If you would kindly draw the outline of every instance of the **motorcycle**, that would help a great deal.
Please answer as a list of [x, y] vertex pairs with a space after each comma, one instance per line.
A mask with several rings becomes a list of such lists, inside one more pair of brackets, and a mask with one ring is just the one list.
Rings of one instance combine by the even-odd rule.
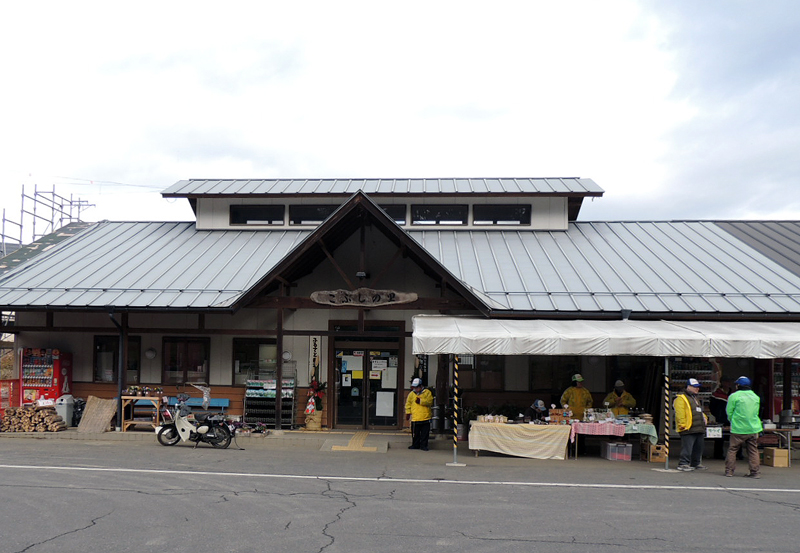
[[[171, 446], [181, 442], [194, 442], [196, 448], [199, 443], [208, 443], [216, 448], [225, 449], [231, 444], [233, 435], [223, 415], [207, 415], [195, 421], [190, 420], [191, 408], [185, 402], [191, 397], [183, 392], [176, 395], [177, 403], [174, 409], [165, 411], [165, 421], [157, 433], [158, 442], [165, 446]], [[192, 385], [203, 391], [204, 399], [203, 406], [207, 409], [209, 388]]]

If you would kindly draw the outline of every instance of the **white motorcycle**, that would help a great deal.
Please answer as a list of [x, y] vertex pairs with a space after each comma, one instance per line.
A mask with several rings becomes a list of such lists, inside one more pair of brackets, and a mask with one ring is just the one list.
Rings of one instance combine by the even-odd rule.
[[[170, 421], [165, 421], [158, 431], [157, 436], [159, 443], [165, 446], [172, 446], [181, 441], [186, 442], [194, 442], [196, 447], [201, 442], [208, 443], [214, 447], [223, 449], [229, 447], [232, 440], [232, 433], [222, 415], [205, 416], [193, 422], [189, 417], [191, 409], [185, 402], [191, 397], [183, 392], [176, 395], [177, 405], [169, 413]], [[207, 410], [210, 390], [211, 389], [191, 384], [203, 392], [203, 407]]]

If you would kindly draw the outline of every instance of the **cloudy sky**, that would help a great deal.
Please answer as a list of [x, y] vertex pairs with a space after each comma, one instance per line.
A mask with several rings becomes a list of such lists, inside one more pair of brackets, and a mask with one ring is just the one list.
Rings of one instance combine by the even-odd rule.
[[20, 189], [50, 191], [95, 205], [81, 214], [84, 220], [185, 220], [193, 218], [185, 200], [166, 202], [157, 192], [186, 178], [592, 177], [607, 194], [583, 206], [581, 220], [742, 219], [800, 219], [800, 11], [794, 1], [631, 1], [357, 2], [342, 0], [333, 2], [53, 2], [5, 2], [0, 10], [0, 59], [4, 79], [0, 92], [0, 191], [7, 218], [19, 221]]

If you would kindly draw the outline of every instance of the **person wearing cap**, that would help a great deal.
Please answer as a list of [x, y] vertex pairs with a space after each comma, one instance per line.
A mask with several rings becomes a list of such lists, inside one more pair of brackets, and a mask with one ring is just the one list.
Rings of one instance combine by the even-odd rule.
[[681, 451], [677, 470], [684, 471], [703, 470], [707, 469], [702, 463], [702, 458], [706, 428], [706, 417], [703, 411], [703, 407], [698, 394], [701, 386], [699, 381], [694, 378], [688, 378], [686, 389], [683, 393], [677, 395], [673, 403], [676, 426], [681, 439]]
[[745, 476], [756, 479], [760, 478], [760, 463], [757, 440], [759, 433], [763, 431], [763, 426], [759, 417], [760, 399], [751, 389], [751, 380], [747, 377], [741, 376], [734, 383], [738, 389], [728, 397], [726, 412], [731, 425], [730, 444], [725, 463], [725, 477], [733, 477], [736, 465], [736, 453], [745, 445], [748, 457], [749, 471]]
[[584, 413], [587, 408], [591, 408], [593, 402], [591, 394], [582, 384], [584, 379], [581, 374], [573, 374], [572, 379], [573, 385], [567, 388], [562, 395], [560, 399], [561, 406], [568, 405], [573, 414], [572, 419], [583, 420]]
[[548, 415], [548, 411], [543, 400], [537, 398], [526, 410], [524, 413], [524, 417], [530, 421], [541, 421], [545, 419]]
[[615, 416], [628, 415], [630, 409], [636, 406], [636, 400], [630, 393], [626, 391], [623, 381], [617, 380], [614, 385], [614, 389], [608, 394], [604, 400], [604, 404], [608, 405]]
[[428, 451], [428, 442], [431, 424], [432, 412], [432, 408], [434, 400], [433, 395], [429, 389], [423, 388], [421, 378], [413, 378], [411, 385], [411, 391], [408, 396], [405, 407], [406, 419], [411, 421], [412, 443], [409, 449], [420, 449], [424, 451]]

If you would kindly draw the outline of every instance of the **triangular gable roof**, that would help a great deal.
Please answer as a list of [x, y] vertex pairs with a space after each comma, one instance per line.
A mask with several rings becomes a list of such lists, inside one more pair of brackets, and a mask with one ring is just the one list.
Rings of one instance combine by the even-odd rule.
[[418, 264], [426, 274], [443, 282], [485, 315], [492, 306], [501, 307], [492, 300], [482, 295], [456, 278], [438, 261], [403, 230], [376, 204], [360, 189], [338, 208], [279, 263], [272, 268], [264, 277], [237, 302], [237, 307], [245, 306], [260, 295], [269, 293], [279, 287], [281, 281], [294, 281], [311, 272], [327, 257], [325, 251], [332, 251], [361, 228], [365, 217], [388, 238], [398, 246], [406, 249], [406, 256]]

